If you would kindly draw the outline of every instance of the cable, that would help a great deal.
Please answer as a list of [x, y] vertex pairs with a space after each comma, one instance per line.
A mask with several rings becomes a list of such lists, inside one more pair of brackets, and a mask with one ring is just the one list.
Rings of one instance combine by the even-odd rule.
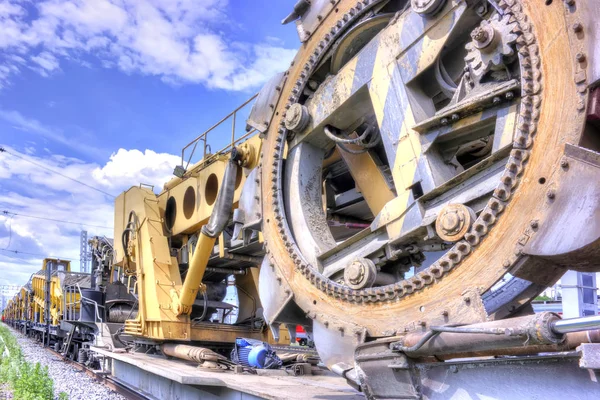
[[48, 171], [80, 184], [94, 190], [113, 198], [117, 197], [102, 190], [87, 184], [74, 178], [68, 176], [47, 167], [43, 165], [30, 160], [10, 152], [4, 148], [0, 146], [0, 153], [4, 152], [22, 160], [37, 166]]
[[368, 136], [372, 129], [370, 125], [363, 133], [363, 134], [355, 138], [346, 139], [338, 137], [332, 132], [335, 128], [329, 125], [324, 127], [324, 132], [328, 138], [329, 138], [337, 144], [347, 144], [362, 145], [362, 141]]
[[[340, 132], [347, 138], [342, 138], [336, 135], [333, 131], [340, 131], [330, 125], [324, 126], [324, 132], [326, 136], [336, 143], [342, 150], [351, 154], [361, 154], [378, 145], [380, 141], [380, 135], [371, 136], [370, 140], [367, 144], [362, 141], [367, 138], [371, 133], [373, 129], [373, 126], [368, 126], [362, 134], [355, 138], [351, 138], [345, 132]], [[346, 147], [346, 144], [353, 144], [361, 147], [361, 150], [354, 150]]]
[[[51, 221], [64, 223], [69, 224], [80, 225], [99, 228], [113, 229], [112, 227], [95, 225], [79, 222], [68, 221], [37, 216], [23, 214], [11, 212], [3, 209], [2, 213], [6, 215], [11, 215], [11, 220], [13, 215], [14, 216], [20, 216], [22, 217], [38, 219]], [[6, 246], [9, 247], [11, 246]]]
[[70, 258], [66, 257], [62, 257], [49, 255], [45, 255], [27, 252], [15, 250], [12, 250], [4, 248], [0, 248], [0, 251], [11, 252], [11, 253], [28, 255], [40, 257], [45, 258], [53, 258], [67, 261], [71, 261], [76, 259], [76, 257]]

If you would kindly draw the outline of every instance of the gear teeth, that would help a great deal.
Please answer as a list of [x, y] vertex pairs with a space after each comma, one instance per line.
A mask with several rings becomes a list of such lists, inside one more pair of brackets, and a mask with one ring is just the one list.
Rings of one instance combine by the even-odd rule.
[[479, 244], [480, 240], [480, 238], [478, 234], [471, 232], [467, 232], [469, 233], [465, 234], [465, 239], [471, 246], [475, 246]]
[[479, 222], [479, 220], [475, 222], [473, 226], [473, 230], [480, 236], [486, 235], [488, 231], [488, 227], [483, 221]]
[[[529, 156], [529, 150], [536, 127], [541, 101], [539, 94], [542, 89], [539, 52], [529, 19], [521, 12], [521, 5], [515, 0], [498, 0], [498, 8], [505, 11], [502, 20], [507, 24], [513, 24], [507, 37], [508, 41], [516, 44], [522, 72], [521, 87], [521, 103], [519, 125], [504, 175], [490, 200], [463, 240], [459, 242], [441, 258], [427, 269], [410, 279], [379, 288], [366, 290], [352, 290], [328, 279], [316, 272], [313, 267], [301, 261], [302, 257], [289, 234], [285, 217], [279, 205], [279, 180], [275, 179], [273, 185], [273, 203], [275, 215], [280, 217], [277, 229], [297, 268], [311, 283], [330, 296], [354, 303], [390, 301], [398, 299], [434, 282], [456, 266], [466, 257], [487, 233], [489, 227], [493, 225], [506, 206], [507, 202], [518, 183], [518, 179]], [[309, 62], [304, 64], [303, 69], [306, 73], [301, 75], [302, 80], [306, 79], [320, 57], [344, 27], [346, 23], [368, 7], [373, 1], [363, 0], [342, 17], [318, 45], [319, 50], [310, 56]], [[289, 132], [285, 129], [279, 127], [273, 167], [273, 175], [277, 178], [282, 171], [282, 164], [278, 162], [282, 148], [281, 144]], [[466, 45], [469, 52], [465, 58], [469, 63], [474, 73], [480, 72], [484, 66], [482, 62], [477, 62], [473, 56], [474, 46]], [[296, 82], [285, 108], [296, 102], [305, 82]], [[501, 48], [504, 52], [514, 54], [511, 46]], [[500, 22], [500, 15], [493, 18]], [[283, 128], [283, 119], [280, 124]]]
[[429, 271], [433, 277], [433, 278], [438, 279], [440, 279], [443, 275], [443, 271], [440, 267], [436, 265], [432, 265], [429, 269]]
[[438, 263], [444, 272], [448, 272], [449, 271], [453, 268], [454, 264], [447, 252], [439, 261]]
[[414, 289], [414, 288], [411, 282], [407, 281], [403, 281], [402, 284], [403, 282], [402, 286], [404, 293], [409, 294], [413, 293]]
[[424, 284], [422, 280], [417, 276], [412, 276], [414, 277], [410, 278], [410, 282], [415, 290], [419, 290], [423, 288]]

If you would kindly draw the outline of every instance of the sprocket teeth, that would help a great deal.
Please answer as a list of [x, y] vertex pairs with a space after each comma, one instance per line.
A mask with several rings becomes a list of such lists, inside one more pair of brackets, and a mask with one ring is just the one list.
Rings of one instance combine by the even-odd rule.
[[[296, 244], [283, 213], [283, 193], [279, 187], [281, 180], [277, 179], [272, 185], [279, 188], [271, 193], [275, 213], [282, 216], [283, 227], [278, 224], [276, 229], [285, 248], [297, 257], [292, 257], [297, 271], [315, 286], [330, 297], [358, 304], [370, 302], [396, 301], [440, 279], [469, 255], [487, 233], [509, 202], [512, 192], [517, 187], [529, 154], [539, 114], [541, 99], [540, 92], [542, 88], [541, 83], [539, 50], [536, 44], [531, 25], [522, 10], [518, 0], [496, 0], [503, 15], [496, 14], [482, 24], [505, 24], [504, 41], [496, 45], [499, 52], [511, 57], [517, 52], [521, 70], [522, 107], [519, 112], [523, 123], [515, 134], [513, 145], [507, 168], [496, 190], [464, 239], [428, 268], [412, 278], [373, 290], [354, 290], [326, 278], [305, 261]], [[465, 71], [467, 77], [471, 73], [480, 75], [487, 66], [480, 58], [481, 53], [471, 41], [465, 46], [467, 53], [465, 60], [469, 66]], [[312, 55], [310, 62], [304, 65], [304, 69], [308, 72], [312, 71], [320, 57], [337, 34], [342, 31], [345, 25], [333, 28], [330, 34], [325, 35], [319, 45], [320, 53]], [[282, 163], [279, 156], [273, 172], [274, 177], [282, 174]], [[285, 140], [288, 134], [287, 130], [280, 128], [280, 139]], [[297, 96], [291, 94], [287, 107], [292, 103], [296, 102]], [[362, 0], [365, 5], [370, 4], [371, 0]], [[362, 10], [359, 2], [355, 10]], [[524, 76], [524, 71], [529, 71], [527, 77]], [[267, 255], [269, 250], [266, 241]], [[274, 264], [275, 259], [269, 256]]]

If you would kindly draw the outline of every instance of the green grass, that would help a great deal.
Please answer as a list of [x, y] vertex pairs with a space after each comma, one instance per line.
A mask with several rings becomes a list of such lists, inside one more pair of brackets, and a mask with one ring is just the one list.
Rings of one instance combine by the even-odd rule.
[[[33, 364], [25, 360], [17, 341], [6, 326], [0, 326], [0, 382], [7, 383], [12, 391], [15, 400], [51, 400], [54, 398], [53, 391], [53, 382], [48, 373], [48, 368], [42, 366], [38, 363]], [[68, 399], [68, 395], [62, 391], [59, 396], [60, 400], [64, 400]]]

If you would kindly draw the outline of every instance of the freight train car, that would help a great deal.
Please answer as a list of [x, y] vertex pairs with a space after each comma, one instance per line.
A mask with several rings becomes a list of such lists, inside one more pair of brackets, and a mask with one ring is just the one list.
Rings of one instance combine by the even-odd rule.
[[[600, 271], [600, 68], [598, 8], [593, 1], [471, 0], [364, 0], [298, 1], [284, 23], [295, 22], [302, 45], [288, 70], [274, 76], [259, 93], [184, 147], [173, 177], [157, 194], [149, 187], [135, 186], [116, 197], [113, 245], [99, 245], [97, 265], [88, 292], [79, 294], [79, 320], [86, 313], [95, 323], [63, 321], [80, 333], [94, 328], [120, 342], [126, 335], [135, 348], [205, 362], [205, 345], [223, 349], [240, 337], [277, 341], [284, 326], [294, 334], [301, 325], [326, 366], [372, 398], [422, 398], [441, 389], [426, 373], [437, 368], [446, 385], [464, 386], [443, 360], [471, 356], [552, 353], [552, 361], [596, 336], [576, 333], [600, 326], [597, 316], [569, 322], [552, 313], [534, 314], [530, 302], [569, 269], [591, 272]], [[33, 311], [47, 313], [35, 321], [45, 341], [51, 333], [52, 311], [66, 312], [36, 303]], [[231, 308], [222, 301], [230, 277], [238, 292], [237, 319], [226, 318]], [[208, 141], [210, 132], [225, 132], [232, 135], [224, 149], [212, 153]], [[587, 345], [576, 356], [585, 366], [597, 359], [598, 345]], [[252, 101], [244, 135], [236, 135], [236, 115]], [[109, 336], [98, 326], [98, 319], [124, 325]], [[540, 380], [547, 374], [528, 366], [517, 378], [529, 374]], [[557, 384], [555, 378], [541, 385], [537, 397]], [[51, 275], [45, 279], [45, 301], [50, 301]], [[489, 378], [468, 381], [474, 388]]]
[[45, 345], [53, 347], [57, 351], [68, 357], [82, 362], [89, 361], [86, 348], [90, 345], [96, 345], [112, 348], [124, 347], [121, 342], [113, 340], [111, 335], [122, 327], [122, 323], [112, 323], [111, 319], [114, 306], [122, 307], [122, 302], [131, 300], [118, 301], [111, 291], [107, 294], [104, 288], [93, 287], [95, 274], [72, 272], [69, 261], [52, 258], [44, 258], [42, 265], [42, 269], [32, 275], [30, 279], [10, 301], [3, 314], [4, 321], [23, 333], [40, 341]]

